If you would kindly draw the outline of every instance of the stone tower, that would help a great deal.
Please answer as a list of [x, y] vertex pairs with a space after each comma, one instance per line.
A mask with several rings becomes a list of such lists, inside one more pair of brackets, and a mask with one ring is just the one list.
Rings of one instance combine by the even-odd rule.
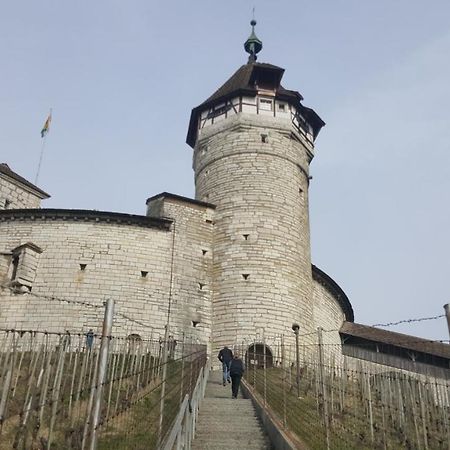
[[192, 111], [187, 142], [194, 149], [193, 164], [195, 175], [196, 199], [216, 205], [213, 247], [212, 294], [212, 331], [213, 349], [225, 344], [230, 345], [259, 337], [292, 334], [291, 327], [293, 323], [299, 323], [302, 335], [313, 330], [309, 215], [308, 206], [309, 165], [314, 155], [314, 141], [324, 123], [313, 110], [302, 105], [303, 98], [298, 92], [286, 89], [280, 84], [285, 69], [269, 64], [256, 62], [257, 54], [263, 47], [253, 30], [257, 22], [251, 21], [252, 33], [244, 47], [250, 55], [247, 63], [241, 67], [211, 96]]

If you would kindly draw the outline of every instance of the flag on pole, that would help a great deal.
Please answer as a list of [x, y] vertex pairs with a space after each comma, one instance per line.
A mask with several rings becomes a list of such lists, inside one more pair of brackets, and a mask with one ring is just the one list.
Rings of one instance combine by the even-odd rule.
[[48, 117], [44, 124], [44, 125], [41, 131], [41, 138], [44, 138], [47, 133], [48, 133], [52, 117], [51, 111]]

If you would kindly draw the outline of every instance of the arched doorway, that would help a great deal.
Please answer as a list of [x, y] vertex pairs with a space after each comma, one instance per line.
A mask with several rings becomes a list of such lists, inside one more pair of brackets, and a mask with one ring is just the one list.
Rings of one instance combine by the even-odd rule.
[[131, 341], [141, 341], [142, 339], [140, 335], [136, 333], [131, 333], [133, 334], [128, 335], [127, 339]]
[[127, 339], [129, 343], [129, 351], [132, 353], [136, 353], [142, 342], [142, 339], [140, 335], [136, 333], [133, 333], [129, 335], [128, 334]]
[[245, 362], [247, 366], [256, 366], [256, 368], [264, 368], [264, 361], [267, 368], [273, 366], [273, 357], [272, 352], [268, 346], [261, 343], [257, 343], [249, 346], [246, 353], [245, 358]]

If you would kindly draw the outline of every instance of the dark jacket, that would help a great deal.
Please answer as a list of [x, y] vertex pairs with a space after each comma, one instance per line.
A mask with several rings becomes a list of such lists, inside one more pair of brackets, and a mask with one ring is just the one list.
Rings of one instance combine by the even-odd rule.
[[236, 358], [232, 360], [230, 367], [230, 374], [231, 376], [236, 375], [242, 376], [244, 372], [244, 366], [243, 362], [240, 358]]
[[219, 360], [224, 363], [228, 363], [233, 359], [233, 355], [232, 351], [228, 348], [225, 348], [219, 351], [218, 358]]

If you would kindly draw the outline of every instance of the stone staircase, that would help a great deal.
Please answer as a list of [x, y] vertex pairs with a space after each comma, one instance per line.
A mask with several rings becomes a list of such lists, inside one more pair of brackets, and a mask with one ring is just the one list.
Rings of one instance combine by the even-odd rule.
[[225, 388], [222, 384], [222, 373], [214, 370], [210, 375], [206, 388], [205, 397], [201, 403], [194, 440], [192, 444], [192, 450], [230, 450], [234, 449], [251, 450], [268, 450], [272, 449], [268, 439], [257, 416], [251, 400], [243, 398], [241, 392], [236, 400], [231, 397], [231, 385], [227, 383]]

